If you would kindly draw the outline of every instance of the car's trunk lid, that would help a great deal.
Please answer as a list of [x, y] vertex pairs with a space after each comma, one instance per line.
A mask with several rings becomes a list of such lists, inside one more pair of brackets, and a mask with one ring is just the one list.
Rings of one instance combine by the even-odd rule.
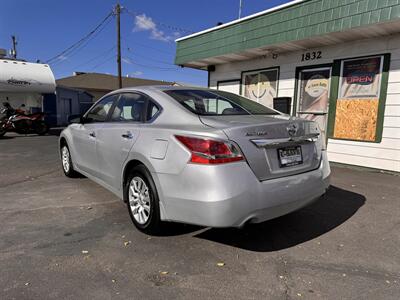
[[[282, 115], [274, 115], [268, 116], [262, 115], [231, 115], [229, 116], [200, 116], [200, 120], [206, 125], [223, 130], [229, 139], [239, 145], [249, 165], [257, 177], [260, 181], [276, 178], [293, 175], [313, 170], [319, 167], [321, 152], [316, 141], [319, 134], [319, 129], [315, 122], [300, 119]], [[286, 159], [287, 154], [292, 154], [288, 158], [290, 163]], [[297, 157], [291, 164], [290, 159]], [[299, 162], [301, 156], [302, 162]], [[301, 153], [299, 157], [299, 150]]]

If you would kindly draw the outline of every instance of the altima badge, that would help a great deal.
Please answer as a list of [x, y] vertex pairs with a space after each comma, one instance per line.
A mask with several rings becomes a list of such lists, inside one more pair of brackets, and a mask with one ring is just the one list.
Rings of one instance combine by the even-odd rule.
[[267, 132], [265, 131], [260, 131], [256, 132], [248, 132], [247, 131], [246, 136], [263, 136], [267, 135]]

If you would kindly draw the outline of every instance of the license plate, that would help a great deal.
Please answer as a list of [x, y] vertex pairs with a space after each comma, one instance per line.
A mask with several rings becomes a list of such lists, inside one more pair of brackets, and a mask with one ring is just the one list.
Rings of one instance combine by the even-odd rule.
[[282, 148], [278, 149], [278, 155], [279, 163], [281, 168], [286, 167], [288, 167], [298, 165], [303, 163], [302, 151], [300, 146], [293, 146], [295, 147], [290, 147]]

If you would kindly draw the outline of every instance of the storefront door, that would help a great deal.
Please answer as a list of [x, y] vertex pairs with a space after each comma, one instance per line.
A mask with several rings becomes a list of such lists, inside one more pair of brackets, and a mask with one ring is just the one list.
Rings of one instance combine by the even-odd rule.
[[316, 121], [319, 125], [324, 134], [326, 132], [327, 128], [329, 101], [329, 97], [331, 81], [331, 66], [327, 67], [301, 69], [298, 73], [297, 80], [298, 91], [297, 94], [297, 103], [296, 112], [297, 116], [306, 119]]

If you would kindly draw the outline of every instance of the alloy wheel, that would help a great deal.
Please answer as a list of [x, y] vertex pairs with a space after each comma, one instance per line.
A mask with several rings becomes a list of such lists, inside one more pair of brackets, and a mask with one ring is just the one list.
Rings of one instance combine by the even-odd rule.
[[140, 177], [137, 176], [132, 178], [129, 187], [129, 206], [133, 216], [136, 222], [143, 225], [147, 222], [150, 216], [151, 208], [149, 189], [145, 181]]
[[69, 150], [67, 146], [63, 146], [62, 151], [62, 164], [65, 172], [68, 173], [70, 169], [70, 155]]

